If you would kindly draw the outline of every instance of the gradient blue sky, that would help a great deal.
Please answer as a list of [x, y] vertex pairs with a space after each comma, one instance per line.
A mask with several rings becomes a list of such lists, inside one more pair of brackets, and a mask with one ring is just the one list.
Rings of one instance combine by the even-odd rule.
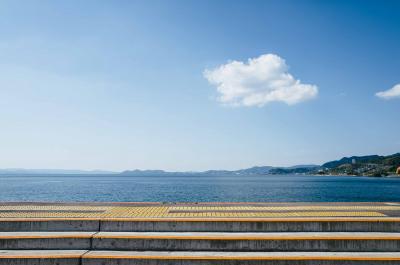
[[[126, 1], [0, 1], [0, 168], [45, 168], [125, 170], [135, 168], [177, 170], [234, 169], [258, 165], [285, 165], [319, 163], [349, 155], [388, 154], [400, 152], [400, 99], [385, 100], [375, 96], [376, 92], [387, 90], [400, 83], [400, 1]], [[218, 91], [202, 74], [207, 69], [213, 69], [232, 60], [243, 61], [272, 53], [285, 59], [291, 74], [302, 82], [318, 86], [317, 97], [291, 106], [281, 102], [271, 102], [261, 107], [227, 106], [218, 101]]]

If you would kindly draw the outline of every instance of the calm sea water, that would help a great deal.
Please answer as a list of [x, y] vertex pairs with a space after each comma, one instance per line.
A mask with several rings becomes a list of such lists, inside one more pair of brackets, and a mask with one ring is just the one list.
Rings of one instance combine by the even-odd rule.
[[400, 201], [400, 179], [392, 178], [344, 177], [297, 176], [291, 175], [257, 176], [227, 176], [197, 177], [191, 176], [165, 177], [148, 177], [106, 176], [81, 176], [28, 176], [0, 176], [0, 201], [59, 201], [63, 202], [78, 201], [146, 201], [175, 202], [202, 202], [225, 201], [242, 201], [261, 202], [330, 201], [334, 202], [345, 201]]

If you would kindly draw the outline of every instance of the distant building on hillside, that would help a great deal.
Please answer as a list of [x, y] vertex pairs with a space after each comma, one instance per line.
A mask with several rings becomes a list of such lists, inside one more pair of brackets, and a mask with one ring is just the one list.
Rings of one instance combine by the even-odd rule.
[[355, 160], [353, 157], [352, 162], [353, 165], [356, 164], [356, 158]]
[[400, 165], [397, 169], [396, 174], [400, 175]]

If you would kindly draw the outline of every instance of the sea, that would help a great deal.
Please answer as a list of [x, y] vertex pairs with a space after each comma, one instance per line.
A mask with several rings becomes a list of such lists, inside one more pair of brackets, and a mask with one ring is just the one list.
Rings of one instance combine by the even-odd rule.
[[111, 175], [62, 175], [20, 176], [15, 175], [11, 176], [0, 176], [0, 201], [71, 202], [83, 202], [87, 201], [102, 202], [299, 202], [400, 202], [400, 178], [379, 178], [367, 177], [333, 176], [283, 175], [274, 175], [258, 176], [254, 175], [194, 176], [133, 176]]

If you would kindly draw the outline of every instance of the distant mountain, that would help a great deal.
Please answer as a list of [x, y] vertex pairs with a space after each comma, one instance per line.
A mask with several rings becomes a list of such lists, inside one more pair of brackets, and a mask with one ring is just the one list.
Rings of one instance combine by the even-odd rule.
[[398, 166], [400, 163], [400, 153], [396, 153], [396, 154], [386, 156], [372, 155], [365, 156], [361, 156], [343, 157], [342, 159], [328, 162], [322, 165], [322, 167], [327, 168], [333, 168], [338, 167], [342, 165], [348, 164], [352, 164], [354, 162], [358, 164], [376, 164], [389, 165]]
[[275, 171], [280, 170], [284, 171], [287, 173], [305, 173], [320, 167], [316, 165], [297, 165], [299, 166], [285, 167], [259, 166], [244, 169], [236, 170], [213, 170], [194, 172], [195, 171], [185, 172], [171, 172], [160, 170], [131, 170], [125, 171], [121, 173], [122, 175], [137, 176], [146, 176], [150, 175], [154, 176], [171, 175], [179, 176], [180, 175], [197, 175], [201, 176], [224, 175], [263, 175], [276, 174]]
[[289, 169], [293, 169], [306, 168], [310, 168], [308, 169], [314, 168], [318, 168], [321, 166], [319, 165], [311, 164], [309, 165], [298, 165], [287, 167], [285, 168]]
[[156, 176], [169, 175], [178, 174], [182, 172], [169, 172], [162, 170], [142, 170], [136, 169], [134, 170], [127, 170], [120, 173], [121, 175], [138, 176]]
[[295, 166], [283, 168], [274, 168], [270, 170], [269, 174], [304, 174], [317, 172], [321, 167], [317, 165], [298, 165], [300, 166]]
[[55, 174], [53, 175], [68, 174], [70, 175], [75, 174], [118, 174], [127, 176], [198, 176], [249, 175], [262, 175], [285, 174], [314, 174], [337, 175], [356, 175], [377, 176], [394, 175], [398, 167], [400, 167], [400, 152], [392, 155], [384, 156], [377, 155], [359, 156], [344, 157], [338, 160], [327, 162], [321, 166], [317, 165], [298, 165], [287, 167], [259, 166], [236, 170], [217, 170], [178, 172], [172, 172], [161, 170], [140, 170], [138, 169], [119, 172], [96, 170], [91, 171], [79, 170], [45, 169], [0, 169], [0, 175], [44, 175]]
[[122, 172], [123, 175], [136, 176], [146, 176], [150, 175], [155, 176], [161, 176], [168, 175], [181, 176], [194, 175], [198, 176], [229, 175], [263, 175], [286, 174], [314, 174], [337, 175], [352, 175], [375, 176], [395, 175], [397, 169], [400, 165], [400, 153], [391, 155], [387, 156], [372, 155], [344, 157], [339, 160], [332, 161], [324, 163], [322, 166], [316, 165], [298, 165], [287, 167], [259, 166], [236, 170], [211, 170], [199, 172], [170, 172], [159, 170], [135, 170]]
[[385, 156], [374, 155], [345, 157], [339, 160], [333, 161], [328, 162], [322, 165], [322, 169], [320, 173], [327, 174], [336, 174], [372, 176], [379, 176], [394, 175], [398, 167], [400, 167], [400, 153], [396, 153], [396, 154]]
[[367, 156], [361, 156], [343, 157], [342, 159], [328, 162], [322, 165], [322, 167], [327, 168], [333, 168], [346, 164], [351, 164], [353, 160], [353, 159], [359, 163], [377, 163], [385, 158], [384, 156], [374, 155], [371, 155]]
[[57, 175], [66, 174], [113, 174], [118, 174], [118, 172], [109, 171], [97, 170], [85, 171], [87, 170], [80, 170], [58, 169], [28, 169], [13, 168], [9, 169], [0, 169], [0, 174], [3, 175], [46, 175], [53, 174]]
[[243, 169], [235, 171], [233, 172], [240, 174], [253, 174], [262, 175], [269, 174], [270, 170], [274, 168], [275, 167], [269, 166], [254, 166], [256, 167], [246, 168], [248, 169]]

